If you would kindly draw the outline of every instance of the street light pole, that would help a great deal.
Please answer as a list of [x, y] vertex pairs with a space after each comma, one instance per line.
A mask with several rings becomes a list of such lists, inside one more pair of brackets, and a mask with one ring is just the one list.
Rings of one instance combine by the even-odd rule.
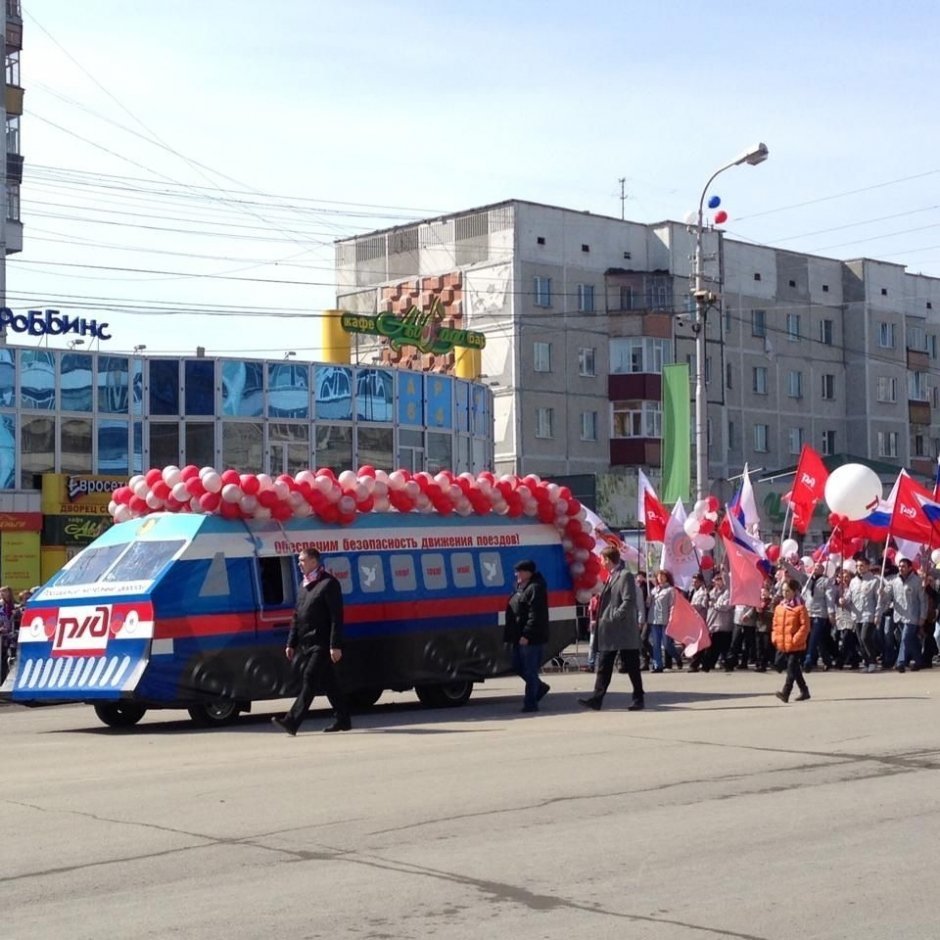
[[692, 293], [696, 310], [693, 326], [696, 341], [695, 416], [696, 479], [695, 484], [696, 501], [706, 498], [708, 487], [707, 422], [706, 355], [706, 326], [708, 309], [717, 301], [717, 295], [706, 290], [703, 260], [704, 204], [708, 189], [717, 176], [726, 170], [742, 164], [756, 165], [767, 159], [769, 151], [765, 143], [759, 143], [714, 172], [705, 184], [699, 201], [696, 219], [694, 264]]

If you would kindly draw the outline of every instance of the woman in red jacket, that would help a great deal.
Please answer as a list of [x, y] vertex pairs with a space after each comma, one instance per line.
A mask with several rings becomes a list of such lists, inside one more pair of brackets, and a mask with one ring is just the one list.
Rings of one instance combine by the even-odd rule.
[[795, 701], [802, 701], [810, 699], [810, 693], [802, 672], [801, 662], [806, 650], [810, 626], [809, 616], [802, 600], [799, 582], [791, 578], [783, 584], [783, 599], [774, 610], [772, 632], [773, 643], [778, 652], [786, 657], [787, 665], [787, 674], [783, 689], [775, 694], [782, 702], [787, 702], [795, 682], [801, 691]]

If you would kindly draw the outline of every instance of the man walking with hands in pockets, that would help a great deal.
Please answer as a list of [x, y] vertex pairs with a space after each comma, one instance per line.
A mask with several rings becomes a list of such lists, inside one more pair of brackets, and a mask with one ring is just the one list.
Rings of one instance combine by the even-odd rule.
[[343, 598], [339, 582], [323, 567], [319, 550], [307, 547], [299, 552], [298, 563], [303, 579], [298, 591], [297, 604], [285, 651], [288, 661], [300, 658], [302, 673], [301, 692], [285, 716], [274, 716], [271, 720], [291, 736], [295, 735], [316, 693], [325, 693], [334, 711], [335, 721], [323, 731], [332, 732], [351, 730], [351, 721], [345, 696], [340, 688], [335, 669], [343, 654]]
[[597, 666], [594, 693], [589, 697], [578, 700], [580, 704], [593, 710], [600, 710], [612, 676], [614, 662], [619, 649], [622, 663], [631, 680], [634, 700], [627, 710], [636, 711], [644, 709], [644, 694], [640, 664], [640, 639], [637, 604], [637, 590], [634, 576], [625, 567], [617, 548], [608, 545], [601, 552], [602, 563], [610, 575], [600, 596], [597, 614]]

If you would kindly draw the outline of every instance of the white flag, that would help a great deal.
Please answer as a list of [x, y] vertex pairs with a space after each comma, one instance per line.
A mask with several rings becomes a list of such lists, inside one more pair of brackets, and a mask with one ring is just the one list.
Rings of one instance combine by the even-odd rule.
[[690, 587], [692, 578], [700, 569], [699, 560], [691, 540], [685, 531], [684, 524], [688, 516], [680, 499], [674, 507], [666, 528], [660, 567], [672, 574], [676, 587], [686, 591]]

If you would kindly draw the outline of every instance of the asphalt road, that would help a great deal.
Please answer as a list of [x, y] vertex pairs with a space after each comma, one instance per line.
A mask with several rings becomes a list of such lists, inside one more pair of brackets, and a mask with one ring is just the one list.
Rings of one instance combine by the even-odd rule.
[[270, 726], [271, 703], [227, 730], [196, 730], [181, 712], [152, 713], [131, 733], [105, 730], [88, 707], [0, 708], [0, 778], [2, 785], [0, 936], [7, 938], [360, 938], [707, 938], [906, 938], [940, 936], [936, 870], [940, 842], [938, 712], [940, 669], [900, 675], [813, 674], [811, 702], [782, 705], [772, 695], [779, 677], [752, 673], [646, 676], [649, 709], [628, 714], [625, 676], [617, 676], [604, 712], [584, 712], [576, 704], [593, 677], [575, 672], [547, 677], [553, 686], [539, 715], [522, 715], [519, 680], [503, 679], [479, 688], [468, 706], [454, 711], [423, 711], [408, 695], [388, 696], [349, 733], [322, 735], [326, 714], [317, 711], [295, 739]]

